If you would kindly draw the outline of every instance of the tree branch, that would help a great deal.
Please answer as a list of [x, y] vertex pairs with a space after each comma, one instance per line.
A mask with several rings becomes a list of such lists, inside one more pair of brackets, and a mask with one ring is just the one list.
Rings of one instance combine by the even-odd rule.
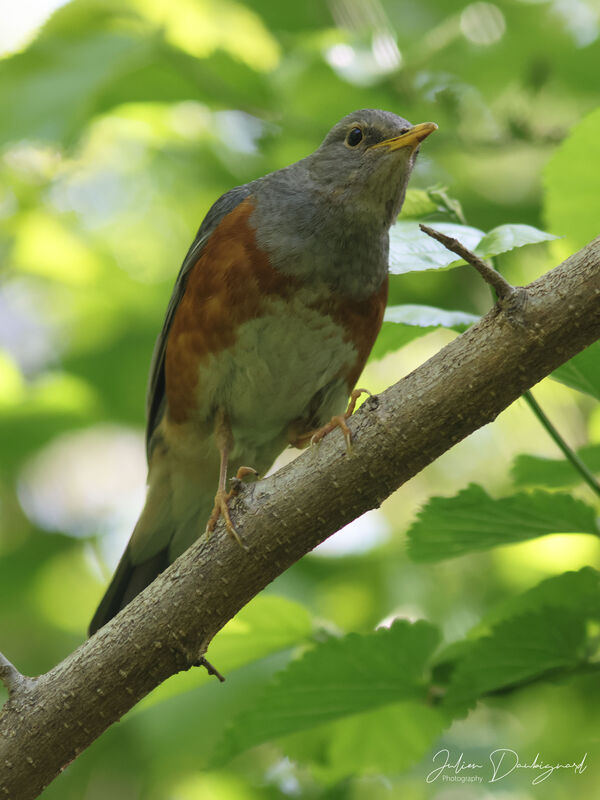
[[267, 584], [331, 534], [367, 510], [377, 506], [397, 488], [457, 442], [491, 420], [540, 379], [600, 337], [600, 238], [525, 289], [526, 302], [511, 310], [496, 306], [479, 322], [420, 367], [378, 397], [368, 400], [350, 421], [354, 453], [347, 455], [342, 435], [335, 432], [275, 474], [245, 489], [232, 506], [232, 518], [248, 549], [245, 553], [226, 533], [221, 522], [210, 539], [201, 538], [113, 620], [48, 673], [15, 688], [0, 715], [0, 797], [30, 800], [89, 744], [149, 692], [172, 674], [201, 662], [209, 642], [228, 620]]

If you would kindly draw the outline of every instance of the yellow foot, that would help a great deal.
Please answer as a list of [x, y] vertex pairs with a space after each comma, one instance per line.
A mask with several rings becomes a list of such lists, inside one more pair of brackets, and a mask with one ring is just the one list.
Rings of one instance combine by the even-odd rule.
[[346, 412], [342, 415], [337, 415], [331, 418], [330, 422], [319, 429], [312, 434], [310, 440], [311, 445], [319, 442], [329, 433], [338, 427], [342, 430], [346, 444], [346, 450], [349, 455], [352, 453], [352, 435], [346, 421], [354, 412], [358, 398], [363, 394], [372, 395], [367, 389], [354, 389], [351, 394], [349, 403]]
[[215, 498], [212, 512], [206, 527], [206, 533], [207, 537], [213, 532], [219, 517], [223, 517], [228, 532], [232, 538], [244, 549], [248, 549], [242, 541], [232, 522], [229, 511], [228, 502], [240, 492], [242, 479], [250, 475], [258, 475], [257, 471], [252, 468], [243, 466], [239, 468], [235, 478], [232, 479], [233, 486], [228, 492], [221, 488], [218, 489]]

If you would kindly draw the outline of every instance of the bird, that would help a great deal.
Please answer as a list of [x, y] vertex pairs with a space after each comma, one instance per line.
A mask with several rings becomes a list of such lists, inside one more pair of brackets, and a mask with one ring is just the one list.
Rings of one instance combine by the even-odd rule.
[[438, 127], [431, 122], [413, 125], [393, 112], [363, 108], [347, 115], [334, 125], [316, 151], [297, 162], [226, 192], [210, 207], [181, 266], [152, 357], [146, 405], [147, 494], [145, 504], [114, 575], [89, 626], [90, 636], [111, 619], [203, 533], [210, 533], [221, 515], [231, 536], [245, 546], [229, 515], [228, 468], [238, 466], [237, 479], [263, 475], [286, 446], [305, 447], [339, 427], [349, 443], [347, 420], [361, 391], [354, 389], [381, 327], [388, 294], [389, 230], [399, 214], [421, 142]]

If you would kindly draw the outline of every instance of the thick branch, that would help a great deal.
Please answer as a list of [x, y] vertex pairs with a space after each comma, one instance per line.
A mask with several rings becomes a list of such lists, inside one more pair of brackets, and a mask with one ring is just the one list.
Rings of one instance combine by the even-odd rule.
[[13, 692], [0, 717], [0, 796], [24, 800], [36, 797], [64, 766], [144, 696], [173, 673], [198, 663], [212, 638], [235, 613], [274, 578], [335, 531], [370, 508], [376, 507], [393, 491], [461, 439], [493, 419], [527, 389], [600, 336], [600, 238], [527, 288], [525, 305], [509, 311], [496, 306], [482, 320], [415, 371], [378, 397], [367, 401], [350, 421], [354, 453], [347, 455], [343, 437], [336, 431], [276, 474], [246, 489], [234, 504], [232, 517], [249, 550], [245, 552], [219, 526], [210, 540], [200, 539], [119, 615], [51, 671]]

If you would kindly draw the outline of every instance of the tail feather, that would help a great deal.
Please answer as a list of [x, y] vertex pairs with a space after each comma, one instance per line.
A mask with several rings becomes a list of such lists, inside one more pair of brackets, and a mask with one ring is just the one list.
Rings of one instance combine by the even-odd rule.
[[114, 575], [97, 609], [89, 626], [88, 632], [90, 637], [111, 619], [160, 574], [169, 565], [168, 546], [163, 549], [150, 558], [138, 565], [133, 565], [131, 558], [130, 550], [128, 545], [117, 567]]

